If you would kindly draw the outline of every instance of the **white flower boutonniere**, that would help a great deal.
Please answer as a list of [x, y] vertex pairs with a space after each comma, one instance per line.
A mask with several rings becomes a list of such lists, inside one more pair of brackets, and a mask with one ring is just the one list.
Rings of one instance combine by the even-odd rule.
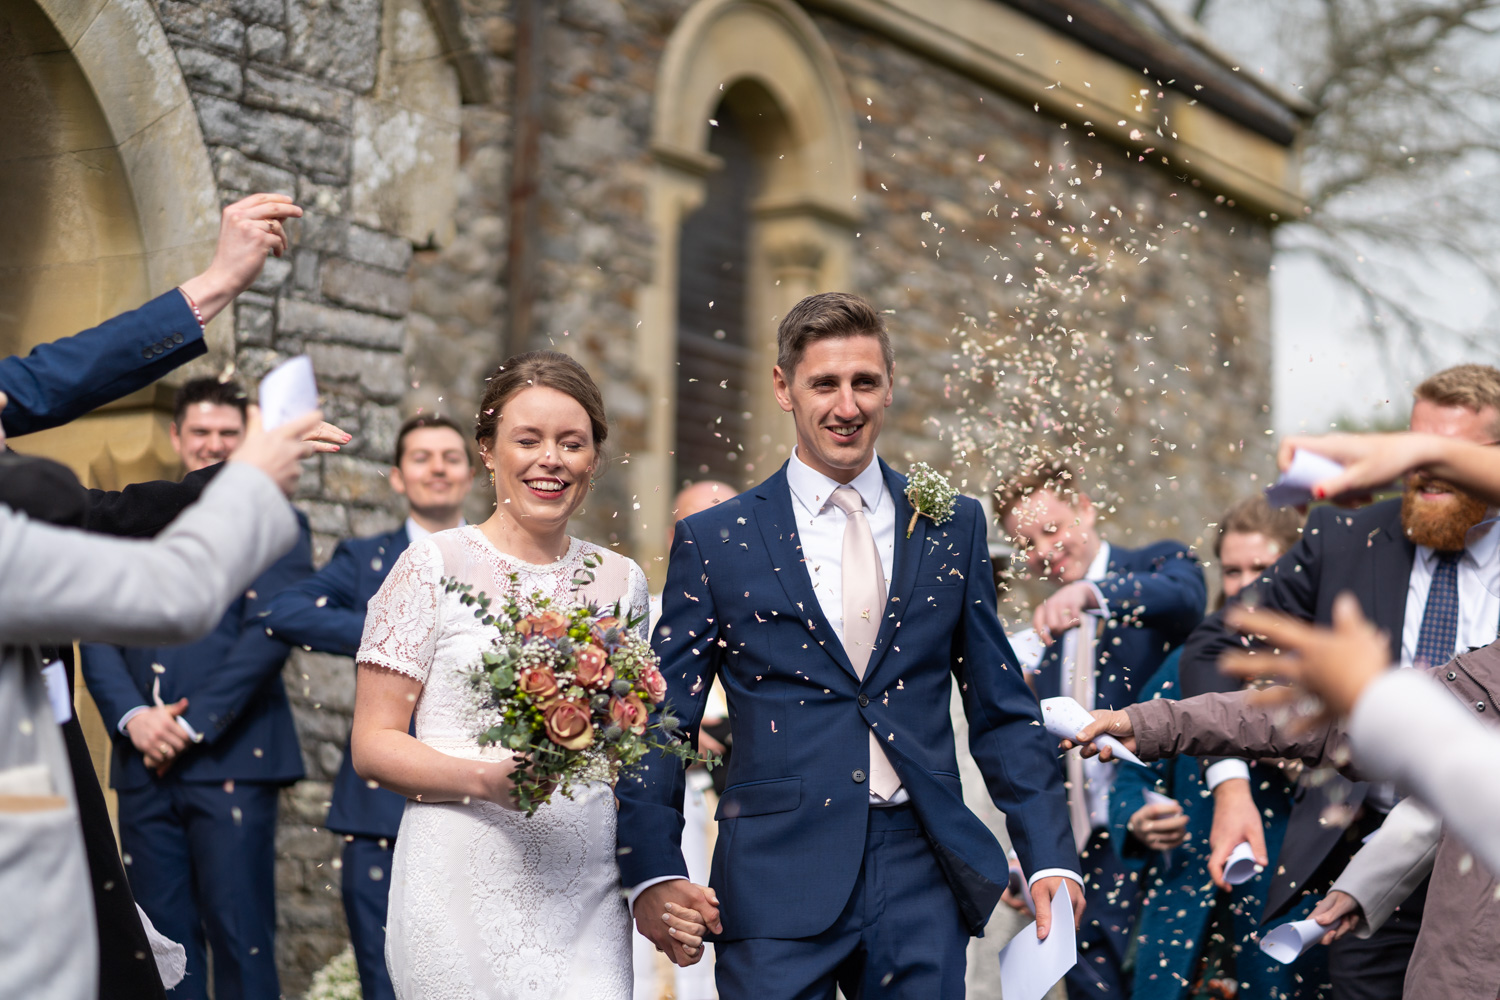
[[937, 525], [941, 525], [951, 518], [954, 512], [957, 493], [948, 480], [925, 463], [919, 462], [910, 471], [905, 496], [915, 509], [906, 530], [906, 537], [910, 538], [915, 528], [918, 516], [926, 516]]

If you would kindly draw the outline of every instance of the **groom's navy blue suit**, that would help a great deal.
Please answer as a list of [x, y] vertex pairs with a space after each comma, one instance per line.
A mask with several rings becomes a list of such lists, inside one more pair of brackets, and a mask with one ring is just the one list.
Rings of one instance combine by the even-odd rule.
[[[754, 955], [756, 996], [786, 996], [807, 983], [818, 952], [793, 945], [837, 932], [853, 920], [890, 919], [898, 932], [878, 941], [886, 953], [950, 955], [958, 948], [957, 982], [945, 977], [936, 995], [962, 995], [962, 952], [968, 934], [980, 934], [1007, 881], [1007, 859], [995, 837], [963, 804], [950, 713], [950, 678], [957, 677], [970, 727], [970, 746], [1026, 871], [1078, 868], [1054, 743], [1039, 724], [1040, 713], [1000, 625], [981, 506], [961, 497], [952, 518], [940, 526], [920, 517], [910, 539], [904, 533], [913, 509], [904, 497], [905, 478], [880, 465], [897, 513], [894, 565], [881, 631], [861, 682], [820, 607], [801, 553], [785, 467], [758, 487], [677, 524], [655, 642], [669, 686], [669, 701], [694, 735], [715, 675], [726, 692], [735, 747], [717, 817], [721, 824], [710, 879], [722, 905], [717, 964], [723, 996], [744, 995], [744, 980], [732, 975], [737, 947]], [[680, 849], [683, 768], [659, 757], [618, 784], [620, 865], [625, 886], [688, 873]], [[911, 800], [908, 807], [872, 809], [867, 781], [873, 727]], [[905, 995], [914, 988], [897, 983], [888, 994]], [[877, 845], [884, 870], [872, 873]]]

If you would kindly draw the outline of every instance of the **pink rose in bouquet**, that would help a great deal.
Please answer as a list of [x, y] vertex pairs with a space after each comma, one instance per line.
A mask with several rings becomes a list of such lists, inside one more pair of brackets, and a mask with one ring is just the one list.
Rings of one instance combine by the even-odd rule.
[[641, 735], [645, 733], [648, 717], [648, 712], [640, 698], [633, 693], [622, 698], [614, 698], [610, 704], [610, 715], [612, 722], [623, 731], [628, 731]]
[[559, 691], [557, 679], [552, 669], [546, 666], [537, 666], [521, 672], [517, 680], [517, 689], [537, 704], [544, 707], [557, 699]]
[[608, 661], [608, 656], [605, 650], [596, 645], [591, 644], [574, 649], [577, 665], [576, 674], [577, 683], [586, 688], [603, 691], [608, 688], [615, 679], [615, 671]]
[[548, 639], [560, 639], [568, 633], [569, 619], [559, 612], [548, 610], [538, 614], [528, 615], [515, 624], [515, 631], [522, 636], [538, 636]]
[[545, 711], [545, 731], [549, 739], [566, 750], [581, 750], [593, 742], [594, 732], [588, 702], [567, 698], [563, 698], [552, 703]]
[[660, 670], [653, 666], [648, 666], [641, 672], [641, 682], [653, 704], [660, 704], [665, 698], [667, 691], [667, 683]]

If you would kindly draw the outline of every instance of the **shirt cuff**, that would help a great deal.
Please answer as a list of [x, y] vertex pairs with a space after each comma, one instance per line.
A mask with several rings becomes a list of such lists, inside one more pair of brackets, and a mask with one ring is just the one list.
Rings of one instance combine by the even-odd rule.
[[1240, 779], [1249, 780], [1250, 776], [1249, 767], [1246, 761], [1232, 758], [1227, 758], [1217, 762], [1206, 769], [1204, 781], [1208, 790], [1212, 791], [1219, 785], [1228, 780]]
[[182, 716], [177, 716], [175, 720], [188, 736], [193, 743], [201, 743], [204, 738], [202, 734], [195, 730], [189, 722]]
[[1089, 580], [1084, 581], [1092, 592], [1097, 603], [1097, 609], [1100, 615], [1105, 619], [1109, 619], [1109, 605], [1101, 589], [1096, 582]]
[[123, 735], [129, 736], [127, 725], [129, 721], [148, 708], [146, 705], [140, 705], [128, 711], [122, 716], [117, 724], [118, 731]]
[[1085, 885], [1082, 876], [1073, 871], [1059, 868], [1050, 868], [1041, 870], [1030, 876], [1027, 884], [1030, 889], [1039, 879], [1058, 876], [1072, 880], [1081, 888]]
[[658, 877], [644, 881], [631, 889], [627, 898], [627, 904], [632, 920], [634, 916], [634, 905], [639, 895], [652, 886], [663, 882], [675, 880], [686, 880], [686, 876], [671, 875]]

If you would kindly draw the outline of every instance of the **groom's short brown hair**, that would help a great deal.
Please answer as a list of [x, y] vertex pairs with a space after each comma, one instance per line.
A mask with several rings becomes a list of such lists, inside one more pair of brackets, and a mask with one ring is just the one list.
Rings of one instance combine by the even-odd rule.
[[894, 371], [894, 352], [882, 317], [869, 302], [854, 294], [845, 292], [826, 292], [807, 296], [797, 303], [782, 320], [778, 329], [778, 353], [777, 364], [786, 376], [792, 373], [810, 344], [825, 339], [865, 335], [877, 337], [889, 373]]

